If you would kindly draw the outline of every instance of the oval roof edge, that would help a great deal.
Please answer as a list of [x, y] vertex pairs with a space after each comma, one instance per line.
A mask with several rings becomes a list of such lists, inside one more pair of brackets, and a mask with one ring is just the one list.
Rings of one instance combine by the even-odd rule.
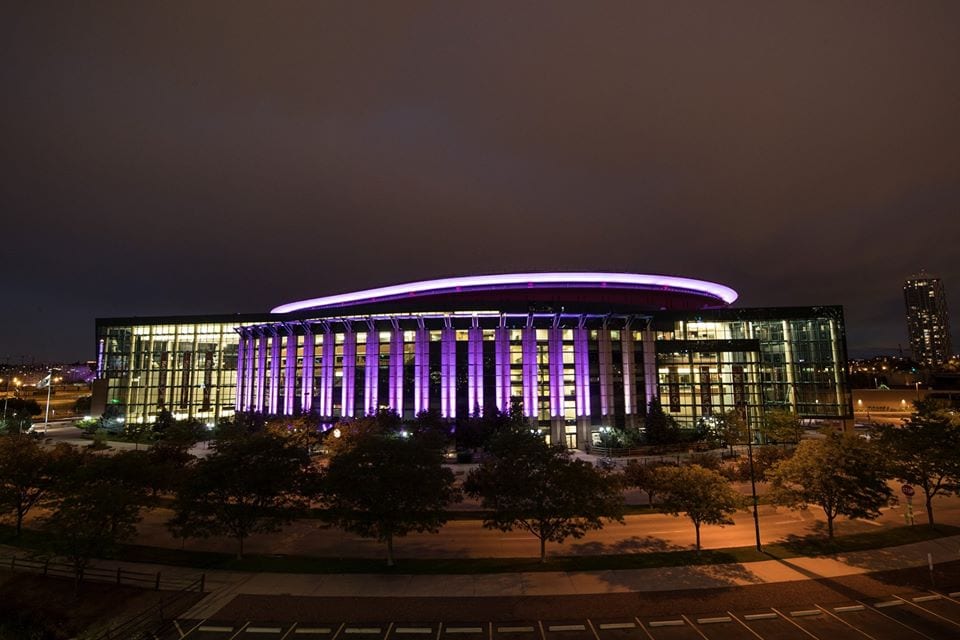
[[686, 290], [714, 297], [730, 305], [739, 297], [732, 288], [713, 282], [677, 276], [612, 272], [531, 272], [452, 277], [412, 282], [291, 302], [273, 308], [270, 313], [281, 314], [406, 295], [414, 295], [460, 288], [533, 284], [612, 284], [669, 288]]

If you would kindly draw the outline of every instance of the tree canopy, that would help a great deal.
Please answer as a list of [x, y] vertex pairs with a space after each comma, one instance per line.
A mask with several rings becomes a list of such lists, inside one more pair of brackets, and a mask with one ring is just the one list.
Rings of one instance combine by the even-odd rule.
[[245, 435], [233, 434], [228, 438], [218, 441], [212, 454], [198, 461], [189, 469], [187, 478], [179, 485], [174, 507], [174, 515], [167, 527], [179, 537], [207, 537], [211, 535], [229, 535], [238, 542], [238, 558], [243, 556], [245, 541], [251, 534], [276, 531], [289, 522], [308, 504], [308, 495], [312, 492], [309, 453], [289, 440], [267, 432], [256, 432]]
[[580, 538], [589, 530], [600, 529], [608, 519], [622, 522], [623, 500], [618, 477], [596, 469], [588, 463], [574, 459], [563, 445], [547, 445], [540, 436], [524, 428], [502, 432], [491, 441], [488, 451], [490, 457], [467, 477], [463, 487], [469, 495], [480, 498], [482, 507], [490, 512], [484, 519], [484, 527], [504, 531], [520, 528], [533, 534], [540, 541], [540, 560], [545, 562], [547, 541], [562, 543], [568, 537]]
[[659, 400], [655, 397], [650, 400], [644, 422], [644, 431], [646, 442], [654, 445], [671, 444], [679, 441], [680, 437], [679, 427], [674, 419], [665, 413]]
[[765, 441], [770, 441], [778, 443], [789, 442], [799, 442], [801, 428], [800, 417], [792, 411], [781, 409], [767, 409], [764, 414], [759, 427]]
[[695, 464], [676, 467], [663, 466], [655, 468], [662, 497], [661, 508], [675, 516], [686, 514], [695, 527], [696, 541], [696, 551], [699, 556], [701, 545], [701, 528], [702, 524], [724, 525], [734, 523], [730, 516], [744, 505], [744, 499], [721, 474]]
[[935, 525], [932, 498], [938, 495], [949, 495], [955, 493], [960, 479], [960, 420], [945, 402], [934, 399], [915, 401], [915, 411], [901, 426], [883, 425], [877, 431], [880, 445], [889, 461], [892, 475], [902, 481], [918, 487], [923, 491], [929, 525]]
[[0, 511], [14, 514], [17, 538], [21, 534], [23, 519], [31, 509], [41, 503], [53, 484], [56, 476], [57, 462], [74, 450], [68, 445], [62, 444], [52, 450], [46, 448], [30, 436], [14, 432], [0, 437]]
[[132, 470], [130, 453], [121, 453], [111, 456], [73, 452], [58, 467], [57, 480], [51, 493], [50, 512], [43, 520], [43, 527], [51, 533], [50, 540], [54, 551], [70, 560], [74, 570], [75, 584], [77, 589], [91, 558], [101, 556], [117, 544], [130, 539], [135, 535], [142, 507], [148, 502], [146, 491]]
[[659, 472], [659, 468], [670, 463], [655, 462], [643, 462], [636, 460], [630, 460], [625, 467], [623, 473], [623, 483], [627, 486], [635, 487], [647, 493], [649, 505], [652, 509], [656, 495], [660, 494], [662, 476]]
[[423, 439], [372, 429], [353, 433], [334, 449], [321, 480], [321, 490], [329, 520], [341, 529], [386, 543], [388, 566], [394, 565], [393, 540], [414, 531], [436, 533], [446, 521], [446, 509], [448, 505], [461, 499], [459, 490], [455, 488], [453, 472], [442, 465], [442, 452], [430, 443], [431, 435]]
[[854, 434], [846, 433], [831, 433], [822, 439], [801, 441], [792, 457], [777, 464], [771, 471], [772, 487], [771, 495], [776, 503], [795, 509], [805, 509], [811, 504], [819, 506], [827, 517], [828, 537], [833, 538], [835, 518], [839, 515], [855, 518], [873, 519], [879, 516], [881, 508], [890, 502], [891, 492], [886, 482], [886, 469], [876, 445]]

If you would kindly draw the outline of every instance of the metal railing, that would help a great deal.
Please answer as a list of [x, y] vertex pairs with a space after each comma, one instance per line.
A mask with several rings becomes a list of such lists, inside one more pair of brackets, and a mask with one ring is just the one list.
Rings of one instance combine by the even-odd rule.
[[91, 640], [125, 640], [154, 639], [169, 629], [177, 618], [189, 609], [197, 600], [197, 594], [204, 594], [205, 578], [202, 574], [198, 579], [176, 592], [172, 593], [155, 604], [118, 625], [109, 627], [91, 638]]
[[[81, 580], [131, 586], [148, 589], [177, 591], [195, 583], [196, 580], [163, 576], [160, 571], [152, 572], [135, 571], [119, 567], [112, 569], [90, 566], [83, 569]], [[12, 555], [0, 558], [0, 565], [15, 572], [27, 572], [51, 577], [75, 579], [75, 568], [72, 564], [48, 559], [37, 559]], [[199, 580], [204, 580], [202, 575]]]

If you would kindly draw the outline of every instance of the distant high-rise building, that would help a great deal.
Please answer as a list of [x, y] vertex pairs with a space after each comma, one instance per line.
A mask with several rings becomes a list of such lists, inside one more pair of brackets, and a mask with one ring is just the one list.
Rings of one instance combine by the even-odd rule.
[[930, 366], [942, 363], [951, 356], [951, 347], [949, 319], [944, 288], [941, 279], [922, 272], [910, 278], [904, 283], [904, 292], [909, 339], [914, 359], [923, 364]]

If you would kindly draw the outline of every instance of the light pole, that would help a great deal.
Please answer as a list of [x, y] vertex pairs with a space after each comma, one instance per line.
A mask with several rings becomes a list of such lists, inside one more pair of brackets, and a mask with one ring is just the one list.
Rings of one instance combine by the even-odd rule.
[[749, 410], [749, 406], [744, 406], [744, 415], [747, 431], [748, 460], [749, 466], [753, 507], [753, 516], [755, 527], [755, 534], [756, 548], [758, 552], [762, 552], [760, 533], [758, 510], [758, 499], [756, 487], [753, 451], [752, 433], [750, 425]]
[[59, 371], [59, 368], [51, 368], [48, 370], [47, 383], [47, 394], [45, 415], [43, 431], [44, 435], [46, 435], [49, 421], [50, 406], [51, 394], [54, 381], [53, 375], [54, 371]]

